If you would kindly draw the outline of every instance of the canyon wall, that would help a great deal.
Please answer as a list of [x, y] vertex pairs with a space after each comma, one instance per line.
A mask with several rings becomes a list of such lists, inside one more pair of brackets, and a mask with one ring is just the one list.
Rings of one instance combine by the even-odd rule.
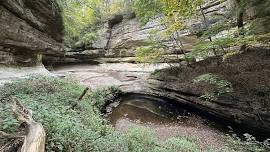
[[42, 54], [64, 54], [62, 47], [63, 28], [62, 19], [59, 10], [58, 6], [55, 0], [22, 1], [12, 0], [4, 0], [0, 2], [0, 64], [4, 65], [27, 66], [32, 66], [36, 65], [41, 64]]
[[[105, 21], [99, 26], [97, 33], [97, 37], [95, 41], [90, 45], [86, 46], [80, 46], [71, 50], [66, 53], [64, 58], [60, 56], [46, 56], [43, 61], [47, 64], [70, 63], [87, 62], [91, 62], [95, 61], [100, 62], [135, 62], [135, 51], [137, 47], [143, 46], [147, 46], [147, 40], [149, 40], [150, 33], [153, 31], [159, 31], [158, 34], [159, 35], [164, 31], [164, 27], [160, 21], [162, 15], [156, 17], [150, 20], [149, 22], [142, 26], [139, 22], [134, 13], [127, 13], [129, 14], [116, 15]], [[219, 22], [223, 22], [227, 18], [232, 7], [232, 3], [231, 0], [226, 0], [222, 2], [218, 0], [211, 0], [202, 6], [202, 9], [205, 15], [207, 24], [210, 26]], [[190, 51], [195, 44], [198, 40], [196, 34], [198, 34], [201, 30], [205, 28], [205, 25], [202, 14], [196, 18], [186, 21], [186, 28], [178, 32], [181, 37], [185, 51]], [[162, 40], [163, 44], [169, 48], [163, 53], [169, 57], [172, 62], [177, 59], [175, 56], [179, 54], [179, 52], [174, 52], [173, 45], [174, 42], [170, 40]]]
[[[270, 135], [270, 85], [270, 48], [249, 48], [242, 53], [235, 55], [225, 60], [218, 57], [209, 58], [205, 60], [195, 63], [190, 66], [185, 66], [174, 68], [170, 68], [157, 71], [148, 79], [149, 93], [158, 95], [159, 96], [165, 96], [191, 106], [216, 117], [224, 119], [229, 122], [233, 122], [237, 124], [241, 124], [243, 128], [250, 128], [254, 134], [254, 132], [259, 133], [261, 137], [269, 137]], [[203, 82], [195, 83], [195, 79], [206, 74], [214, 75], [231, 84], [231, 90], [228, 92], [219, 93], [223, 88], [219, 86], [217, 81], [215, 84], [208, 81], [215, 81], [215, 79], [207, 79]], [[211, 100], [211, 93], [215, 95], [217, 99]], [[204, 99], [205, 95], [210, 95], [208, 99]]]

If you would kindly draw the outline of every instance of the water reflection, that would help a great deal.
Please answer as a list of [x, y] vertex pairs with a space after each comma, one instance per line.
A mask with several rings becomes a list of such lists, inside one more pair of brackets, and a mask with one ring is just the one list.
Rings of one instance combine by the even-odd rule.
[[121, 103], [117, 106], [112, 109], [112, 113], [109, 116], [111, 122], [114, 126], [116, 124], [118, 120], [125, 119], [127, 119], [142, 123], [166, 124], [173, 123], [190, 123], [188, 118], [194, 117], [186, 110], [182, 108], [175, 104], [169, 102], [165, 100], [153, 97], [146, 96], [140, 95], [129, 95], [131, 96], [126, 96], [121, 99]]

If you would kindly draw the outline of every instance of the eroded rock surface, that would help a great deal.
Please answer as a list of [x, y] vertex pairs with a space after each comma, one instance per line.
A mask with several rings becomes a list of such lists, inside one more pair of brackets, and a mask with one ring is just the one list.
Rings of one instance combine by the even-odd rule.
[[[135, 58], [130, 58], [135, 56], [135, 51], [137, 47], [150, 45], [147, 42], [152, 31], [157, 31], [161, 32], [164, 31], [164, 25], [161, 25], [160, 21], [162, 17], [162, 14], [150, 20], [147, 24], [142, 27], [138, 20], [133, 13], [129, 13], [131, 14], [116, 15], [106, 21], [107, 22], [102, 23], [98, 29], [97, 34], [98, 35], [95, 41], [89, 46], [84, 46], [74, 49], [66, 54], [65, 58], [61, 57], [48, 57], [44, 58], [44, 62], [53, 64], [64, 63], [91, 62], [96, 59], [100, 62], [119, 62], [113, 58], [129, 58], [125, 60], [120, 60], [123, 62], [135, 62]], [[226, 20], [228, 13], [231, 8], [231, 1], [229, 0], [222, 1], [216, 0], [212, 0], [203, 5], [202, 9], [207, 19], [207, 24], [212, 25], [222, 21]], [[189, 52], [192, 48], [198, 41], [196, 34], [206, 27], [202, 16], [200, 16], [191, 20], [186, 21], [186, 28], [178, 32], [181, 38], [185, 50]], [[176, 52], [173, 48], [174, 42], [169, 40], [162, 40], [162, 43], [168, 47], [168, 50], [163, 54], [168, 55], [166, 62], [175, 62], [177, 59], [177, 55], [180, 52]], [[99, 52], [94, 55], [89, 54], [88, 52]]]
[[72, 65], [64, 66], [58, 66], [51, 68], [51, 72], [59, 76], [65, 76], [72, 77], [79, 81], [83, 85], [88, 87], [92, 89], [98, 89], [113, 86], [119, 87], [122, 91], [127, 92], [139, 92], [148, 88], [144, 85], [146, 85], [146, 81], [150, 74], [157, 69], [161, 69], [169, 66], [167, 64], [147, 65], [141, 64], [119, 63], [110, 63], [108, 64], [91, 65], [87, 64]]
[[[236, 55], [224, 60], [221, 58], [212, 58], [193, 64], [191, 67], [183, 66], [179, 68], [171, 69], [164, 69], [157, 72], [148, 80], [149, 86], [152, 90], [151, 93], [163, 96], [167, 96], [181, 102], [185, 103], [217, 117], [225, 119], [242, 125], [243, 128], [248, 128], [266, 137], [270, 137], [270, 65], [270, 49], [255, 49], [249, 48], [241, 54]], [[201, 96], [211, 91], [215, 85], [211, 85], [208, 83], [194, 83], [194, 79], [199, 76], [205, 74], [209, 74], [209, 73], [213, 74], [231, 83], [233, 88], [233, 92], [220, 95], [215, 101], [202, 100]]]
[[15, 65], [30, 66], [37, 65], [41, 63], [41, 54], [49, 54], [53, 55], [58, 54], [63, 54], [62, 49], [62, 34], [63, 28], [61, 15], [60, 15], [58, 6], [55, 0], [22, 1], [12, 0], [5, 0], [0, 2], [0, 63], [7, 65]]

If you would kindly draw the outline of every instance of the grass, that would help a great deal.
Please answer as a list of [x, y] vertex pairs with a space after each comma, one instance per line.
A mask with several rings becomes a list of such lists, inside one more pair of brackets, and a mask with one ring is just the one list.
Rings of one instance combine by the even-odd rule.
[[[84, 89], [84, 87], [79, 85], [75, 81], [68, 79], [63, 79], [51, 77], [39, 76], [34, 76], [29, 78], [6, 84], [0, 88], [0, 130], [11, 133], [16, 131], [19, 126], [18, 122], [12, 115], [9, 96], [13, 96], [19, 99], [24, 105], [32, 110], [34, 119], [43, 124], [46, 132], [46, 152], [64, 152], [68, 151], [81, 152], [162, 152], [195, 152], [200, 151], [198, 144], [194, 141], [184, 138], [171, 138], [162, 143], [158, 140], [150, 129], [141, 127], [132, 127], [124, 133], [114, 131], [112, 126], [102, 116], [102, 111], [107, 104], [115, 100], [115, 99], [120, 93], [119, 89], [112, 87], [99, 90], [90, 90], [84, 98], [78, 102], [78, 98]], [[77, 101], [78, 105], [73, 109], [70, 107]]]

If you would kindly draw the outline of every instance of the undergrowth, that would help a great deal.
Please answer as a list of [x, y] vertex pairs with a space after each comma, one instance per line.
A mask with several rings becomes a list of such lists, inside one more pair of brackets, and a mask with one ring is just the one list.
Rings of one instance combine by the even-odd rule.
[[[103, 107], [116, 99], [120, 92], [118, 88], [112, 87], [99, 90], [90, 90], [82, 100], [78, 102], [78, 98], [84, 89], [84, 87], [79, 85], [75, 81], [68, 79], [63, 79], [52, 77], [38, 76], [34, 76], [29, 78], [6, 84], [0, 88], [0, 130], [9, 133], [15, 132], [19, 125], [17, 121], [12, 115], [9, 97], [12, 96], [18, 99], [28, 108], [32, 110], [35, 121], [42, 123], [46, 132], [46, 152], [64, 152], [68, 151], [81, 152], [151, 152], [194, 152], [201, 151], [196, 141], [184, 138], [171, 138], [163, 142], [159, 141], [152, 131], [148, 128], [140, 127], [131, 127], [125, 132], [121, 133], [113, 130], [112, 126], [102, 116], [102, 112]], [[77, 103], [76, 107], [72, 108], [73, 102]]]
[[[162, 146], [150, 130], [145, 128], [132, 127], [125, 133], [121, 133], [114, 131], [111, 125], [102, 116], [102, 109], [116, 98], [120, 92], [118, 88], [112, 87], [99, 90], [89, 91], [82, 101], [78, 101], [78, 98], [85, 88], [79, 85], [75, 81], [68, 79], [63, 79], [52, 77], [38, 76], [34, 76], [29, 78], [6, 84], [0, 88], [0, 123], [1, 121], [0, 130], [9, 133], [15, 132], [19, 125], [17, 121], [13, 116], [11, 110], [10, 96], [15, 97], [22, 102], [23, 105], [32, 110], [35, 121], [42, 123], [46, 132], [46, 151], [50, 152], [75, 151], [118, 152], [129, 152], [127, 151], [135, 152], [162, 151], [166, 149], [166, 146]], [[72, 106], [75, 101], [78, 105], [73, 110]], [[171, 141], [168, 141], [168, 147], [172, 146]]]

